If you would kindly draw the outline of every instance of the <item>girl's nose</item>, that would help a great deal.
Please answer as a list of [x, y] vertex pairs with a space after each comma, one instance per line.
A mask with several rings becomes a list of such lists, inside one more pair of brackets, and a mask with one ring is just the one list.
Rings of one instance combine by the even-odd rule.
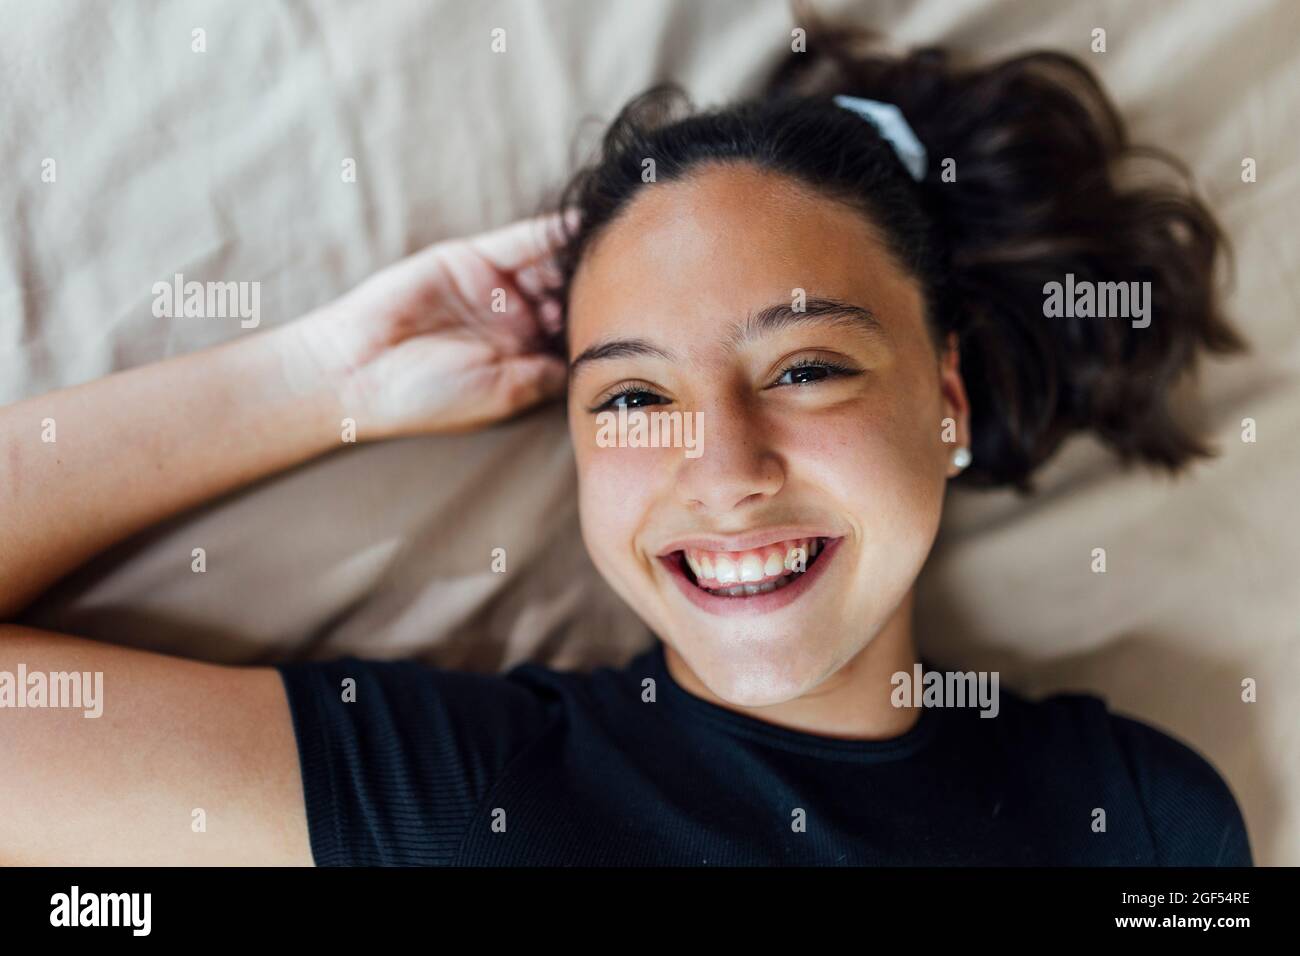
[[770, 429], [765, 428], [761, 419], [739, 403], [719, 404], [701, 411], [703, 440], [701, 453], [696, 459], [684, 458], [679, 468], [677, 490], [680, 500], [690, 509], [720, 514], [772, 497], [784, 485], [784, 468], [779, 456], [770, 444]]

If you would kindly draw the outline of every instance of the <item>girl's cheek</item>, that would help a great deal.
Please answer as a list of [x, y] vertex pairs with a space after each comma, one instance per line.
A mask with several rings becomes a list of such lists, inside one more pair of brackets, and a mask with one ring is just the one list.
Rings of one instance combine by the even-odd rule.
[[892, 425], [889, 415], [862, 402], [851, 402], [832, 409], [826, 409], [811, 413], [771, 418], [769, 434], [775, 448], [779, 450], [793, 477], [801, 475], [815, 480], [817, 485], [846, 494], [877, 482], [895, 454], [890, 451]]
[[861, 402], [774, 426], [773, 436], [789, 469], [789, 478], [826, 492], [868, 526], [877, 526], [887, 513], [892, 524], [901, 514], [913, 513], [919, 522], [929, 524], [929, 511], [937, 511], [941, 473], [935, 470], [933, 445], [941, 428], [937, 422], [931, 435], [915, 416], [908, 416], [901, 407], [885, 402]]
[[584, 534], [591, 549], [603, 556], [633, 555], [637, 535], [650, 515], [666, 481], [667, 455], [681, 456], [680, 449], [597, 447], [594, 442], [578, 449], [576, 456], [579, 479], [579, 499]]

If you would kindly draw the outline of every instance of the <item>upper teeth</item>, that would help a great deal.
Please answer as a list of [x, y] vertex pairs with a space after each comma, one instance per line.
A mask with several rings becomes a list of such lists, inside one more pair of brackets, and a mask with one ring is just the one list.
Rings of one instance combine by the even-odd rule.
[[818, 553], [821, 538], [804, 538], [791, 540], [741, 552], [717, 552], [691, 548], [684, 549], [685, 559], [701, 585], [711, 589], [728, 588], [739, 585], [761, 585], [807, 569], [807, 562]]

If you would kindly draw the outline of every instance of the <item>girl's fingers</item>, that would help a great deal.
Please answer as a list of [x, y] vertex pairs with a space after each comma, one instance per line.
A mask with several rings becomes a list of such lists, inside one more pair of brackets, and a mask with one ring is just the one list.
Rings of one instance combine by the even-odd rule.
[[511, 415], [530, 407], [542, 401], [558, 397], [564, 393], [567, 381], [567, 368], [564, 362], [555, 357], [542, 355], [531, 355], [510, 359], [504, 364], [499, 385], [499, 412], [504, 415]]
[[550, 335], [557, 335], [562, 330], [562, 310], [560, 304], [553, 300], [545, 300], [538, 306], [538, 319], [544, 331]]
[[565, 223], [576, 224], [576, 215], [571, 210], [567, 213], [556, 212], [520, 221], [469, 238], [465, 241], [476, 251], [502, 271], [513, 271], [555, 250], [563, 242]]
[[515, 274], [515, 280], [519, 288], [526, 294], [533, 297], [537, 297], [541, 295], [546, 284], [546, 276], [541, 268], [534, 262], [518, 270]]

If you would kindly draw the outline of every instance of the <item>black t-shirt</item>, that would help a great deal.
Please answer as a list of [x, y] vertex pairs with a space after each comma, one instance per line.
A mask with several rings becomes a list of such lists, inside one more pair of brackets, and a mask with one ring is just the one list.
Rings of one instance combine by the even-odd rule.
[[[659, 642], [623, 667], [567, 673], [528, 663], [494, 676], [449, 671], [414, 662], [339, 661], [280, 664], [299, 748], [311, 849], [317, 865], [1129, 865], [1252, 865], [1246, 830], [1233, 796], [1216, 770], [1194, 750], [1145, 724], [1116, 715], [1092, 695], [1059, 694], [1034, 703], [1002, 688], [998, 716], [986, 719], [974, 708], [924, 708], [911, 731], [888, 741], [849, 741], [778, 727], [698, 698], [672, 680]], [[355, 680], [355, 701], [345, 701], [345, 680]]]

